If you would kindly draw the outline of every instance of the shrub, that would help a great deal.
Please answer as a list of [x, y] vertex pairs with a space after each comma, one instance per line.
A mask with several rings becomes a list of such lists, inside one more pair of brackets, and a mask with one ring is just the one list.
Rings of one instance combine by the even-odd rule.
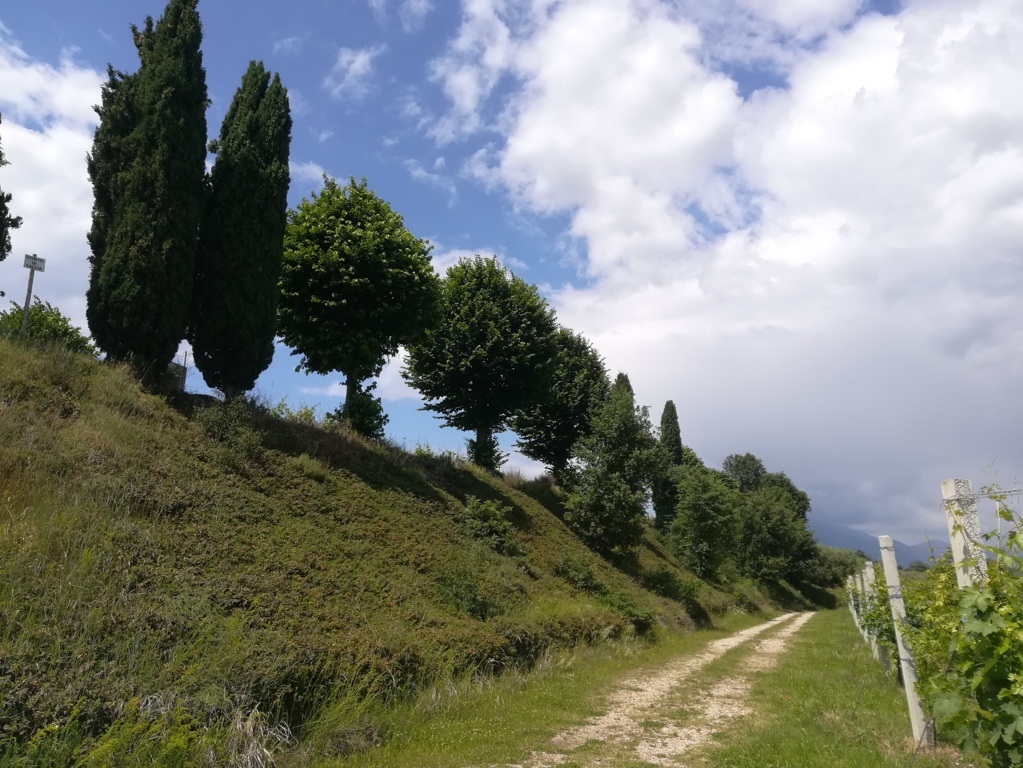
[[469, 496], [466, 501], [463, 520], [470, 536], [485, 543], [497, 553], [509, 555], [519, 555], [522, 550], [515, 538], [513, 526], [506, 518], [512, 511], [510, 507], [503, 506], [494, 501], [483, 501], [474, 496]]
[[642, 575], [642, 582], [645, 587], [659, 596], [674, 600], [684, 604], [688, 604], [696, 600], [699, 590], [699, 582], [693, 579], [683, 579], [674, 571], [666, 566], [661, 565], [657, 570]]
[[[64, 316], [59, 309], [36, 297], [30, 308], [26, 330], [27, 337], [40, 342], [52, 344], [66, 348], [70, 351], [95, 357], [98, 352], [78, 327], [72, 325], [70, 319]], [[0, 332], [10, 335], [20, 334], [23, 317], [23, 307], [12, 301], [13, 308], [5, 312], [0, 312]]]
[[605, 586], [597, 577], [589, 560], [583, 556], [570, 554], [565, 556], [561, 562], [555, 567], [555, 574], [573, 586], [585, 592], [593, 594], [602, 594], [605, 590]]

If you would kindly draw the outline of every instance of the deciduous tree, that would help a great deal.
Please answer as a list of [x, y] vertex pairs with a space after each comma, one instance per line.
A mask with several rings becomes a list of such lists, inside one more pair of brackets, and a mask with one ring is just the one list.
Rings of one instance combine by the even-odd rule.
[[321, 374], [340, 372], [345, 376], [346, 398], [341, 417], [357, 400], [364, 380], [379, 374], [387, 358], [431, 331], [439, 316], [441, 292], [439, 281], [431, 267], [429, 243], [412, 235], [405, 227], [401, 216], [369, 189], [365, 179], [340, 187], [335, 180], [324, 176], [324, 190], [303, 201], [290, 214], [286, 232], [279, 309], [280, 335], [301, 359], [298, 369]]
[[219, 140], [211, 145], [218, 155], [209, 177], [209, 190], [203, 213], [189, 333], [196, 364], [208, 386], [221, 390], [230, 397], [253, 388], [257, 377], [270, 365], [274, 350], [283, 243], [287, 219], [287, 196], [290, 179], [288, 163], [292, 124], [288, 96], [277, 74], [272, 77], [261, 62], [251, 62], [222, 123]]
[[518, 446], [523, 454], [547, 465], [556, 479], [563, 484], [573, 448], [578, 441], [590, 433], [593, 414], [608, 394], [610, 387], [607, 371], [599, 354], [584, 337], [564, 328], [559, 328], [554, 339], [554, 356], [550, 376], [544, 391], [539, 398], [514, 416], [510, 425], [518, 437]]
[[420, 342], [410, 347], [404, 376], [424, 396], [426, 409], [438, 413], [447, 426], [476, 433], [468, 442], [468, 457], [479, 466], [496, 471], [503, 459], [498, 449], [496, 435], [505, 428], [513, 414], [528, 408], [543, 398], [555, 348], [556, 325], [553, 311], [534, 287], [509, 272], [494, 258], [475, 257], [452, 265], [443, 281], [442, 322], [424, 335]]
[[738, 510], [743, 502], [738, 493], [730, 488], [715, 475], [701, 468], [678, 467], [672, 472], [677, 502], [676, 512], [667, 528], [668, 545], [680, 560], [698, 576], [712, 578], [734, 549]]
[[734, 479], [739, 490], [743, 492], [751, 492], [759, 489], [766, 470], [761, 460], [750, 452], [742, 455], [732, 454], [726, 457], [722, 465], [722, 470]]
[[631, 386], [626, 376], [620, 374], [603, 404], [596, 410], [590, 434], [580, 440], [575, 451], [578, 467], [566, 504], [566, 522], [589, 547], [604, 554], [622, 554], [636, 547], [641, 539], [657, 449], [646, 408], [636, 406]]

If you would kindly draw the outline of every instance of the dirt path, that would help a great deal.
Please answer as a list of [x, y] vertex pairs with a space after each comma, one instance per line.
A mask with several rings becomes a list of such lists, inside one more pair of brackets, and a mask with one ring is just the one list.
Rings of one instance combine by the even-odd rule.
[[[610, 698], [606, 712], [554, 737], [548, 750], [534, 753], [525, 764], [509, 765], [504, 768], [550, 768], [571, 761], [573, 765], [614, 766], [625, 760], [658, 766], [685, 767], [684, 755], [742, 716], [749, 714], [748, 699], [751, 674], [773, 667], [786, 648], [789, 640], [814, 614], [788, 614], [711, 643], [699, 654], [682, 658], [652, 673], [627, 679]], [[784, 626], [758, 642], [727, 677], [721, 678], [703, 690], [679, 691], [680, 687], [713, 661], [780, 625]], [[671, 714], [678, 708], [673, 699], [683, 699], [685, 704], [684, 723]]]

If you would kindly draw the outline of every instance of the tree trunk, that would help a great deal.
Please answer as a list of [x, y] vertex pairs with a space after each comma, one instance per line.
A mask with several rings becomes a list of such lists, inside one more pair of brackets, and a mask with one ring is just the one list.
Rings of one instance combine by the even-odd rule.
[[346, 390], [345, 401], [342, 410], [342, 419], [346, 419], [351, 420], [350, 410], [350, 406], [357, 396], [359, 391], [359, 386], [360, 382], [353, 377], [355, 376], [347, 375], [345, 382]]

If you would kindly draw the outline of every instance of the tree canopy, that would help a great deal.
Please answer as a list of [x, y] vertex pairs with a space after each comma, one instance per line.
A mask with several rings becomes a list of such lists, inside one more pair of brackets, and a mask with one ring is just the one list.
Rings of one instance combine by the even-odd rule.
[[733, 478], [739, 491], [750, 492], [760, 489], [762, 479], [766, 472], [763, 462], [750, 452], [742, 455], [732, 454], [726, 457], [722, 465], [722, 470]]
[[128, 360], [147, 377], [160, 376], [186, 334], [192, 292], [205, 176], [207, 91], [201, 51], [202, 29], [195, 0], [170, 0], [157, 24], [149, 17], [142, 29], [132, 28], [141, 64], [137, 73], [127, 76], [110, 70], [99, 108], [100, 125], [88, 163], [95, 196], [93, 229], [90, 235], [93, 254], [88, 298], [94, 305], [88, 315], [91, 330], [100, 348], [114, 358]]
[[196, 363], [207, 384], [231, 396], [252, 388], [258, 376], [268, 367], [273, 357], [284, 233], [287, 221], [287, 195], [290, 179], [288, 163], [292, 123], [287, 93], [277, 74], [272, 77], [261, 62], [251, 62], [223, 120], [219, 140], [211, 145], [218, 155], [211, 171], [200, 230], [200, 251], [197, 263], [189, 332]]
[[555, 349], [556, 323], [553, 311], [534, 287], [506, 270], [495, 258], [476, 257], [462, 260], [448, 269], [442, 284], [442, 313], [440, 325], [428, 331], [418, 343], [410, 346], [405, 375], [411, 385], [421, 392], [426, 402], [425, 408], [439, 414], [447, 426], [476, 433], [468, 442], [468, 455], [475, 464], [495, 471], [502, 461], [495, 436], [506, 427], [512, 415], [529, 407], [543, 398]]
[[608, 394], [610, 387], [607, 371], [599, 354], [585, 337], [561, 327], [555, 335], [553, 363], [547, 385], [542, 395], [514, 416], [510, 424], [518, 437], [518, 446], [523, 454], [547, 465], [557, 480], [563, 483], [574, 445], [590, 432], [593, 414]]
[[439, 281], [431, 267], [429, 243], [412, 235], [405, 227], [402, 217], [369, 189], [365, 179], [340, 187], [335, 180], [324, 176], [324, 189], [301, 202], [289, 215], [285, 236], [279, 312], [280, 335], [301, 359], [298, 369], [323, 374], [342, 372], [346, 383], [346, 403], [354, 403], [364, 380], [379, 374], [387, 358], [396, 354], [401, 346], [414, 344], [436, 324], [439, 314], [441, 293]]
[[619, 374], [608, 396], [595, 413], [590, 434], [581, 439], [575, 450], [577, 468], [566, 504], [566, 523], [593, 549], [604, 554], [623, 554], [635, 548], [641, 540], [658, 446], [653, 437], [647, 409], [636, 406], [631, 385], [626, 375]]

